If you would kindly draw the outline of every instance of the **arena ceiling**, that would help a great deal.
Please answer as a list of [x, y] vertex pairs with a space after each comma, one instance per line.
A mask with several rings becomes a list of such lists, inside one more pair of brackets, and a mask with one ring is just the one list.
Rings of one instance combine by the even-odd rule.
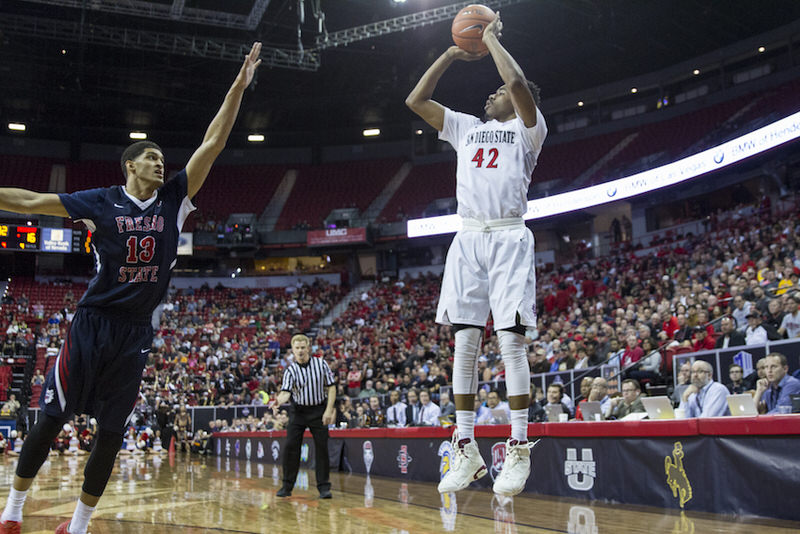
[[[348, 141], [364, 127], [381, 126], [385, 139], [407, 138], [414, 118], [402, 101], [427, 66], [451, 43], [448, 20], [320, 50], [319, 13], [324, 13], [324, 26], [328, 33], [454, 4], [455, 0], [303, 0], [304, 22], [299, 24], [299, 0], [0, 0], [0, 121], [25, 121], [34, 137], [126, 144], [128, 131], [140, 128], [165, 144], [192, 146], [198, 142], [235, 74], [238, 63], [220, 57], [239, 55], [236, 48], [260, 39], [272, 50], [269, 62], [259, 72], [255, 86], [247, 94], [231, 145], [244, 144], [242, 133], [264, 132], [270, 145], [331, 144]], [[746, 1], [736, 0], [523, 0], [501, 8], [505, 27], [503, 40], [529, 77], [540, 84], [544, 98], [567, 94], [654, 71], [785, 25], [800, 18], [800, 3], [795, 0]], [[486, 97], [501, 81], [489, 59], [476, 63], [455, 65], [444, 76], [434, 98], [454, 108], [478, 113]]]

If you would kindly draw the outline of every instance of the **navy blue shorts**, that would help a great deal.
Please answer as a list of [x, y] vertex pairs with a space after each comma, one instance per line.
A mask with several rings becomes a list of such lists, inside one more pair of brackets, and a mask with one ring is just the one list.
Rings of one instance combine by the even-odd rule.
[[47, 375], [39, 403], [45, 413], [65, 422], [75, 414], [90, 414], [97, 419], [99, 427], [108, 431], [123, 433], [137, 403], [142, 375], [151, 347], [153, 336], [152, 326], [146, 321], [133, 322], [107, 316], [95, 310], [79, 307], [74, 317], [71, 327], [58, 355], [55, 365]]

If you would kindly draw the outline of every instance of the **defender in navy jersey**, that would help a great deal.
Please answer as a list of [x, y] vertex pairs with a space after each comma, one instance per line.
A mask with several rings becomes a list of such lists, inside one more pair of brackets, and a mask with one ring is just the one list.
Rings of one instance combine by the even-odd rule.
[[53, 368], [47, 376], [40, 401], [42, 415], [23, 445], [12, 489], [0, 521], [0, 534], [20, 533], [24, 501], [35, 476], [47, 457], [50, 444], [72, 414], [89, 413], [97, 419], [99, 428], [94, 447], [85, 467], [82, 492], [71, 521], [63, 522], [56, 530], [57, 534], [85, 534], [90, 517], [106, 486], [122, 443], [124, 430], [132, 414], [139, 392], [141, 377], [152, 343], [153, 331], [150, 321], [153, 311], [165, 296], [176, 260], [179, 234], [188, 214], [195, 209], [191, 201], [203, 184], [214, 161], [224, 148], [238, 113], [244, 91], [249, 85], [259, 64], [260, 43], [254, 43], [219, 110], [207, 129], [204, 139], [183, 170], [165, 183], [164, 155], [157, 144], [147, 141], [133, 144], [123, 152], [121, 163], [126, 185], [61, 194], [43, 194], [17, 188], [0, 188], [0, 209], [19, 213], [68, 217], [84, 222], [92, 232], [97, 272], [79, 303], [77, 311]]
[[[547, 133], [545, 120], [538, 108], [538, 88], [526, 79], [519, 65], [498, 40], [502, 25], [499, 14], [483, 31], [482, 39], [488, 50], [485, 54], [471, 54], [455, 46], [444, 52], [425, 73], [406, 99], [406, 105], [440, 132], [439, 138], [450, 143], [457, 152], [456, 193], [459, 214], [463, 224], [448, 250], [436, 318], [438, 323], [452, 326], [455, 339], [453, 382], [457, 429], [453, 436], [455, 455], [451, 468], [438, 485], [441, 493], [459, 491], [486, 474], [487, 468], [475, 443], [473, 402], [478, 384], [477, 367], [482, 331], [491, 312], [506, 372], [506, 382], [511, 418], [511, 437], [506, 443], [506, 461], [493, 486], [495, 493], [512, 496], [522, 491], [530, 473], [530, 444], [527, 438], [527, 418], [530, 390], [530, 368], [525, 349], [525, 329], [536, 328], [534, 242], [533, 235], [524, 222], [531, 175]], [[431, 98], [439, 78], [455, 60], [478, 61], [487, 54], [491, 56], [504, 84], [486, 99], [484, 120], [448, 109]]]

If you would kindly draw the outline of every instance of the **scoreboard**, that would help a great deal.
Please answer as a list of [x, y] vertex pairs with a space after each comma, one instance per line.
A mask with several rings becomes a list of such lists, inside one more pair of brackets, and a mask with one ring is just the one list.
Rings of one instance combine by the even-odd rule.
[[40, 231], [38, 227], [26, 226], [19, 226], [7, 224], [0, 224], [0, 249], [35, 251], [39, 250]]
[[20, 226], [12, 224], [0, 223], [0, 251], [22, 251], [91, 254], [92, 233], [87, 229], [43, 228], [32, 226]]

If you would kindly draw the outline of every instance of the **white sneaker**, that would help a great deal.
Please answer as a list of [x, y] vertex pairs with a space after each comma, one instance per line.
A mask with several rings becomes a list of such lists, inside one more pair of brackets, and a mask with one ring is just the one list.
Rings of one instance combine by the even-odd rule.
[[470, 483], [479, 479], [486, 475], [487, 469], [484, 461], [474, 440], [467, 438], [458, 441], [458, 436], [455, 430], [452, 439], [454, 454], [450, 468], [438, 485], [438, 491], [441, 493], [455, 492], [463, 489], [470, 485]]
[[524, 488], [531, 471], [530, 450], [537, 442], [528, 442], [521, 444], [515, 440], [509, 439], [506, 443], [506, 457], [501, 471], [494, 483], [493, 490], [496, 494], [511, 496], [519, 494]]

